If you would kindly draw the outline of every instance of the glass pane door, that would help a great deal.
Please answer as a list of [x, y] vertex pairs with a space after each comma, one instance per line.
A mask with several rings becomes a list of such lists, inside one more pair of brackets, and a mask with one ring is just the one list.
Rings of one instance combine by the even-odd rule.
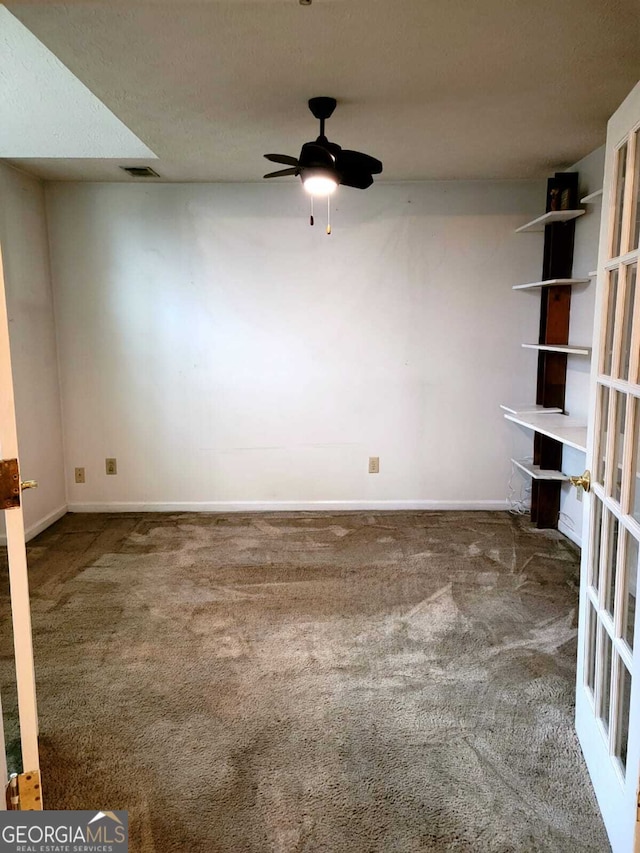
[[634, 799], [638, 784], [639, 733], [637, 629], [637, 587], [640, 538], [640, 297], [637, 292], [640, 164], [640, 86], [632, 94], [637, 102], [635, 124], [608, 143], [599, 260], [593, 379], [595, 385], [590, 422], [590, 465], [593, 483], [587, 504], [588, 538], [583, 553], [576, 718], [579, 735], [614, 853], [632, 853], [635, 822]]

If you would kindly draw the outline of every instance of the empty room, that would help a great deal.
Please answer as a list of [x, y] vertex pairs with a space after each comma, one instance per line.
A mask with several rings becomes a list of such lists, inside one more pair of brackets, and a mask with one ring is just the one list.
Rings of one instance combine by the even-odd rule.
[[640, 618], [636, 607], [640, 530], [640, 82], [640, 11], [635, 0], [490, 0], [476, 4], [427, 0], [174, 0], [54, 3], [0, 4], [0, 776], [0, 849], [161, 853], [640, 853]]

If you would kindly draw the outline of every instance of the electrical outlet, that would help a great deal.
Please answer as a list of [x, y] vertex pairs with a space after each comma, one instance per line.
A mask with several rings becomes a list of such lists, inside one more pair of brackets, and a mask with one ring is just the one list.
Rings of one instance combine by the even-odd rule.
[[117, 462], [116, 458], [106, 458], [105, 463], [106, 475], [117, 475]]
[[85, 484], [85, 467], [75, 467], [75, 483], [80, 484]]
[[369, 457], [369, 461], [368, 472], [371, 474], [375, 474], [379, 473], [379, 457]]

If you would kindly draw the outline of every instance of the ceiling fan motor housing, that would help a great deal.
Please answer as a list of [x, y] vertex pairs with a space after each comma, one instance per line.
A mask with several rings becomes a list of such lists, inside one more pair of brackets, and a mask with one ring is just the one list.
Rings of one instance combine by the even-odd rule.
[[332, 169], [334, 165], [334, 159], [329, 151], [320, 144], [316, 142], [310, 142], [304, 144], [301, 151], [298, 163], [299, 169], [317, 168]]

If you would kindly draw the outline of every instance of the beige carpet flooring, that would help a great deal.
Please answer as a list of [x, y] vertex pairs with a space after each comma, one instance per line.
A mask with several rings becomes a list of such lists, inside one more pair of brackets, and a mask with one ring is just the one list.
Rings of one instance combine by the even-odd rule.
[[[29, 551], [45, 801], [47, 808], [129, 809], [132, 851], [143, 853], [425, 853], [429, 851], [604, 853], [608, 846], [573, 729], [578, 551], [557, 533], [535, 531], [525, 520], [501, 513], [406, 513], [205, 515], [187, 514], [69, 515], [32, 542]], [[16, 736], [7, 589], [1, 588], [0, 678], [8, 733]]]

